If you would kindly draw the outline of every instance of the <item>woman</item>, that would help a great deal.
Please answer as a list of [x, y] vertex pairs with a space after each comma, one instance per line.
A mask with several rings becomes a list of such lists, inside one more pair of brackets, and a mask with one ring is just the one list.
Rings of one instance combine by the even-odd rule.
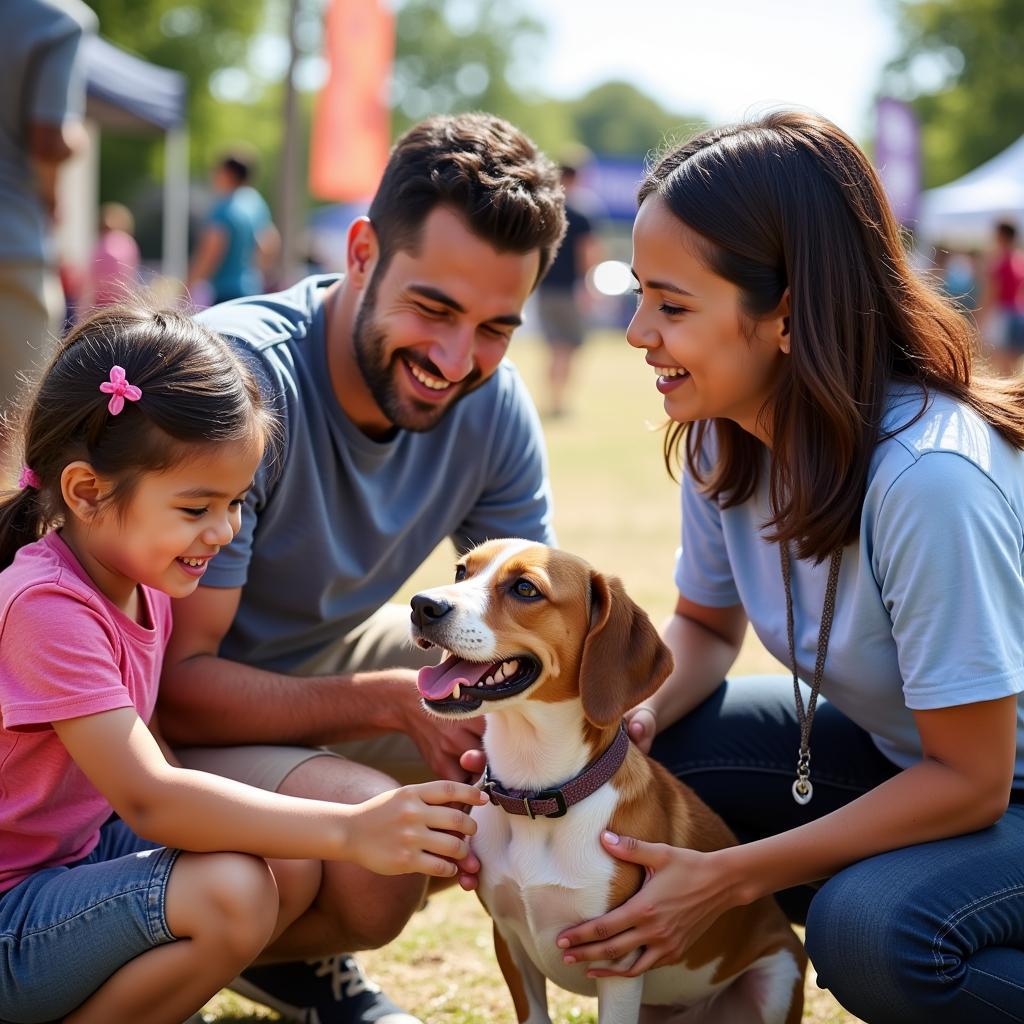
[[[724, 910], [772, 891], [795, 921], [806, 920], [806, 941], [821, 984], [865, 1022], [1024, 1021], [1024, 581], [1024, 387], [974, 374], [972, 330], [961, 316], [912, 275], [878, 179], [858, 147], [834, 125], [809, 113], [778, 112], [746, 125], [705, 132], [662, 158], [641, 186], [633, 241], [639, 305], [626, 336], [655, 370], [671, 425], [665, 458], [684, 450], [682, 545], [676, 568], [679, 602], [665, 632], [677, 669], [658, 693], [630, 714], [630, 734], [725, 817], [744, 845], [706, 854], [606, 835], [607, 852], [653, 870], [641, 892], [612, 913], [564, 932], [558, 942], [571, 962], [638, 954], [629, 974], [685, 959], [687, 946]], [[765, 645], [795, 676], [722, 681], [738, 652], [749, 620]]]

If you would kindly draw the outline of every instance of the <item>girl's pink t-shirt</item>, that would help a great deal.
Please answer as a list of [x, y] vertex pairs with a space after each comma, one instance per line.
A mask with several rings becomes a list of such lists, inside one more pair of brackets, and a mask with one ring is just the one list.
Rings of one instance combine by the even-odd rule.
[[73, 761], [50, 723], [132, 706], [147, 723], [155, 705], [163, 656], [171, 627], [170, 599], [166, 594], [139, 586], [147, 625], [140, 625], [125, 615], [98, 590], [59, 535], [53, 532], [19, 550], [12, 565], [0, 573], [0, 892], [6, 891], [39, 869], [71, 863], [87, 855], [97, 844], [100, 828], [113, 809]]
[[101, 306], [124, 301], [138, 284], [139, 250], [137, 244], [132, 236], [122, 231], [112, 230], [102, 234], [94, 249], [91, 267], [93, 291], [92, 300], [94, 305]]

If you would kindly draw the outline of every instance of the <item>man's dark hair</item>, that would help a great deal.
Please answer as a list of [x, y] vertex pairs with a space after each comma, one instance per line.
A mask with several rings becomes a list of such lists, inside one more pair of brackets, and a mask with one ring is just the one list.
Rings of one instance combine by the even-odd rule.
[[463, 217], [472, 232], [502, 252], [526, 253], [536, 249], [540, 255], [538, 282], [547, 269], [565, 231], [564, 196], [556, 166], [520, 131], [503, 119], [482, 112], [431, 117], [410, 129], [395, 144], [368, 213], [381, 249], [380, 266], [385, 268], [394, 252], [416, 250], [424, 221], [437, 206], [446, 206]]

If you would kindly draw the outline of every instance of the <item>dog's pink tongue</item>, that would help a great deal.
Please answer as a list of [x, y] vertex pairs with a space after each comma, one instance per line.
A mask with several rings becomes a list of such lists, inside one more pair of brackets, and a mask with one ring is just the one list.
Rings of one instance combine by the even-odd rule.
[[420, 669], [418, 677], [418, 689], [421, 695], [430, 700], [441, 700], [451, 695], [456, 685], [465, 686], [474, 686], [492, 667], [491, 663], [480, 663], [467, 661], [452, 655], [439, 665]]

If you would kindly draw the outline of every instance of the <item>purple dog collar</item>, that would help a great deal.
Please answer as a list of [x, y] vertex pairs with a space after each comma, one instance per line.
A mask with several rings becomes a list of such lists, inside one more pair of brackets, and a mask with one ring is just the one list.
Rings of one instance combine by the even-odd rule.
[[485, 767], [480, 785], [493, 804], [512, 814], [528, 816], [532, 819], [538, 817], [556, 818], [565, 815], [569, 807], [580, 802], [591, 795], [612, 778], [624, 761], [630, 744], [623, 722], [614, 740], [604, 752], [588, 764], [582, 772], [559, 787], [537, 791], [506, 789], [490, 775], [489, 767]]

